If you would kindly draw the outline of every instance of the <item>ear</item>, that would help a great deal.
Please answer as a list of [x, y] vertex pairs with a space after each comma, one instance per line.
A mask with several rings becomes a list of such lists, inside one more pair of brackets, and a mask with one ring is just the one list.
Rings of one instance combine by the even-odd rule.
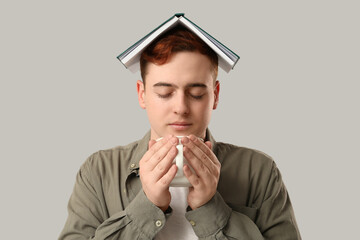
[[144, 96], [145, 96], [145, 87], [142, 81], [138, 80], [137, 83], [137, 89], [138, 99], [140, 107], [144, 109], [146, 108]]
[[214, 91], [214, 102], [213, 109], [215, 110], [217, 107], [219, 100], [220, 83], [218, 80], [215, 82]]

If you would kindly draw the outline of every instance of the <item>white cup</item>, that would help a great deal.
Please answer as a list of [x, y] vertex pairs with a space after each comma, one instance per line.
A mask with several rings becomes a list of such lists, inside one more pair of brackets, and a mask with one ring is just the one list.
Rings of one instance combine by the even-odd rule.
[[[179, 143], [176, 147], [178, 151], [178, 153], [173, 162], [174, 163], [175, 163], [178, 169], [175, 177], [170, 184], [171, 187], [190, 187], [191, 185], [187, 178], [186, 177], [183, 172], [183, 167], [186, 163], [187, 165], [187, 161], [183, 155], [183, 146], [181, 142], [181, 139], [185, 136], [177, 136], [178, 140], [179, 138]], [[192, 167], [191, 170], [193, 171]], [[188, 165], [189, 167], [191, 166], [189, 165]]]
[[[176, 147], [178, 151], [178, 153], [174, 160], [173, 159], [173, 163], [175, 163], [178, 169], [175, 177], [171, 183], [170, 184], [171, 187], [190, 187], [192, 186], [186, 177], [183, 172], [183, 166], [187, 164], [190, 168], [193, 173], [194, 173], [194, 171], [190, 165], [188, 163], [183, 154], [183, 146], [180, 140], [186, 136], [177, 136], [177, 137], [179, 140], [179, 142], [177, 146]], [[162, 139], [163, 138], [160, 138], [155, 141], [158, 141]], [[204, 140], [202, 138], [198, 138], [202, 141]]]

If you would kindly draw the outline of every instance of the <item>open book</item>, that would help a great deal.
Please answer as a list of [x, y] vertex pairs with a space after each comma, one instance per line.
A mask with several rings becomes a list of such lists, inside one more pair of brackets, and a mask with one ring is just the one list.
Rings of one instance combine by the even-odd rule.
[[156, 28], [151, 32], [130, 47], [122, 53], [117, 57], [124, 65], [127, 68], [134, 73], [140, 69], [139, 63], [141, 54], [143, 50], [163, 33], [171, 29], [180, 24], [184, 26], [193, 32], [198, 36], [211, 48], [217, 53], [219, 61], [219, 65], [225, 72], [229, 72], [236, 64], [240, 57], [233, 52], [202, 29], [187, 18], [182, 13], [178, 13], [173, 16]]

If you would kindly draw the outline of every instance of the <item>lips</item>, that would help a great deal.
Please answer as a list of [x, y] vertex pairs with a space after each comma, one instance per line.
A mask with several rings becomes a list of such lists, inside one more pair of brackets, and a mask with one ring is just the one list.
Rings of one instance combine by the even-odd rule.
[[186, 130], [191, 127], [192, 124], [187, 122], [172, 122], [174, 123], [170, 123], [169, 126], [178, 131]]

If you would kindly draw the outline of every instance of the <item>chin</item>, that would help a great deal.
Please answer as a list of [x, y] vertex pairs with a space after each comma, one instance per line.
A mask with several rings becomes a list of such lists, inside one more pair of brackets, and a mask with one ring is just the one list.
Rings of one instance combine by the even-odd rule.
[[[199, 132], [191, 131], [178, 131], [180, 132], [173, 133], [173, 135], [178, 136], [186, 136], [193, 135], [197, 137], [201, 137], [201, 138], [203, 137], [202, 134], [197, 133]], [[204, 131], [204, 135], [205, 137], [205, 133]]]

